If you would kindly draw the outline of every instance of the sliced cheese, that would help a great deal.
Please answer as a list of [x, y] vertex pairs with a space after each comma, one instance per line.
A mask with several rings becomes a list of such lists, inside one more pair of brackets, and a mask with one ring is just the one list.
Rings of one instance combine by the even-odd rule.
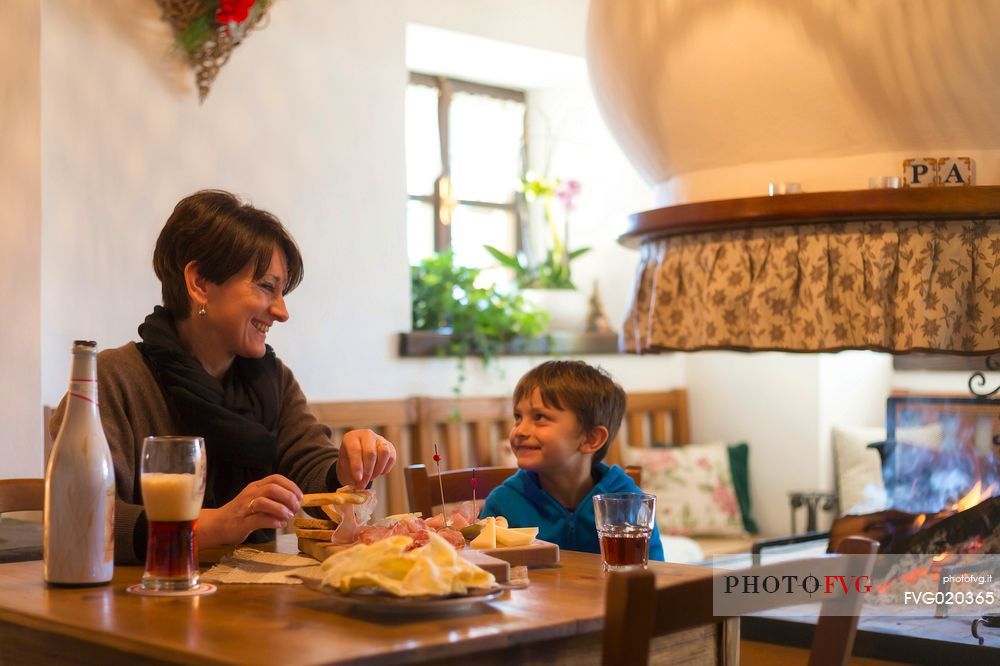
[[508, 546], [508, 547], [529, 545], [534, 540], [538, 532], [538, 527], [524, 528], [508, 528], [496, 527], [496, 541], [499, 546]]
[[489, 517], [485, 519], [485, 524], [479, 535], [470, 542], [470, 547], [476, 550], [497, 548], [496, 530], [497, 530], [495, 517]]

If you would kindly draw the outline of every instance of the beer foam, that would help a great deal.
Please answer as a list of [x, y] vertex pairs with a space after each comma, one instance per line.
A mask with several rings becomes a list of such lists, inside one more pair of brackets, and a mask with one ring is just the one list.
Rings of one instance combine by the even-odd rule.
[[196, 474], [152, 473], [146, 473], [141, 476], [142, 490], [147, 519], [160, 522], [177, 522], [197, 519], [202, 506], [203, 489], [198, 486]]

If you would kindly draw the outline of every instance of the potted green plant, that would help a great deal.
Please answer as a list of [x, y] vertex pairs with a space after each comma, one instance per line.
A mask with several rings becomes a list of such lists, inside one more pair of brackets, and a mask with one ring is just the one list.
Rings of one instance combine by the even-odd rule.
[[455, 356], [459, 363], [459, 384], [454, 391], [459, 394], [464, 377], [465, 358], [470, 355], [478, 355], [486, 366], [507, 345], [520, 338], [536, 338], [546, 331], [549, 316], [531, 307], [518, 291], [506, 293], [493, 286], [476, 286], [479, 269], [456, 265], [451, 250], [431, 256], [411, 268], [412, 331], [433, 331], [449, 335], [449, 343], [440, 353]]

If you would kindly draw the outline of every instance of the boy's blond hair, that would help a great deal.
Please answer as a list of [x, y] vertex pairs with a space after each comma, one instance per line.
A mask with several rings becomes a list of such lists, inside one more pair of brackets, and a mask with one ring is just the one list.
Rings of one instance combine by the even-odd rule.
[[591, 366], [581, 361], [558, 360], [545, 362], [526, 373], [519, 381], [514, 390], [513, 399], [515, 404], [530, 396], [537, 387], [544, 405], [574, 413], [584, 432], [589, 432], [598, 426], [604, 426], [608, 431], [608, 438], [604, 445], [593, 454], [592, 465], [604, 459], [617, 434], [625, 411], [626, 397], [624, 390], [602, 369]]

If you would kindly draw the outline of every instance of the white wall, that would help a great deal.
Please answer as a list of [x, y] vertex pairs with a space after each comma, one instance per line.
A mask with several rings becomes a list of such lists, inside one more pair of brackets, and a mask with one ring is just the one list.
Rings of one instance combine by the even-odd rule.
[[751, 498], [754, 512], [763, 533], [769, 535], [786, 534], [790, 531], [787, 492], [791, 490], [808, 490], [822, 487], [818, 469], [817, 425], [820, 393], [820, 374], [817, 356], [776, 353], [702, 352], [684, 355], [692, 426], [692, 442], [700, 443], [722, 440], [728, 443], [747, 441], [750, 447]]
[[40, 14], [37, 0], [15, 0], [4, 4], [0, 32], [0, 193], [4, 213], [0, 221], [0, 282], [5, 288], [6, 320], [0, 331], [0, 436], [0, 477], [38, 476], [42, 462], [40, 346], [40, 200], [40, 85], [38, 56], [40, 35]]
[[[40, 361], [27, 344], [16, 347], [24, 372], [42, 386], [24, 404], [57, 403], [65, 389], [71, 339], [87, 337], [106, 347], [137, 339], [136, 327], [159, 299], [159, 286], [149, 266], [154, 239], [178, 198], [204, 186], [227, 188], [278, 214], [296, 238], [305, 256], [306, 280], [288, 299], [291, 321], [272, 330], [269, 341], [297, 375], [311, 400], [394, 398], [414, 394], [447, 395], [456, 381], [454, 361], [401, 359], [396, 356], [397, 334], [409, 328], [409, 292], [406, 248], [403, 113], [406, 80], [405, 30], [410, 21], [582, 56], [585, 0], [531, 1], [408, 0], [404, 2], [302, 0], [274, 3], [267, 28], [251, 34], [222, 70], [205, 104], [199, 105], [189, 67], [170, 55], [171, 37], [155, 3], [124, 0], [28, 0], [41, 14], [41, 148], [33, 158], [41, 163], [41, 225], [33, 222], [42, 249], [26, 259], [28, 268], [41, 273], [42, 297], [26, 297], [42, 319], [30, 339], [40, 340]], [[615, 276], [601, 284], [613, 321], [620, 319], [634, 270], [635, 258], [614, 243], [619, 216], [646, 206], [648, 192], [620, 156], [607, 162], [615, 169], [603, 191], [595, 175], [590, 204], [595, 209], [587, 242], [601, 245], [600, 254], [616, 264]], [[683, 368], [675, 357], [588, 357], [609, 370], [630, 390], [665, 389], [683, 384]], [[538, 358], [506, 359], [486, 372], [471, 362], [465, 389], [466, 394], [504, 394]], [[38, 434], [37, 417], [5, 408], [3, 415]], [[19, 450], [35, 452], [37, 437], [24, 437]]]

